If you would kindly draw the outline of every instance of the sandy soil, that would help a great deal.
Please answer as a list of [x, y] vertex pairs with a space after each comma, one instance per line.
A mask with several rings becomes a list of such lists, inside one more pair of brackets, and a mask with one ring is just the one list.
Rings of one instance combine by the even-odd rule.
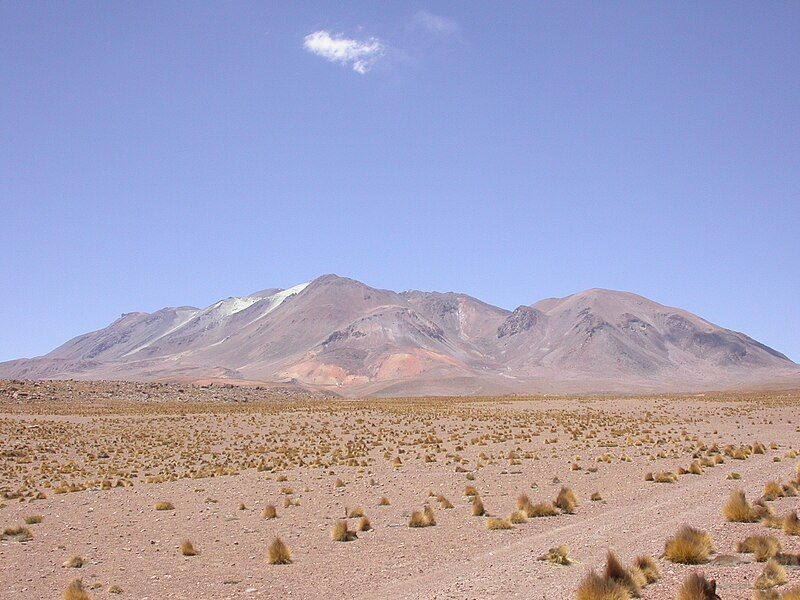
[[[732, 490], [741, 489], [754, 501], [770, 479], [784, 483], [796, 480], [800, 446], [800, 393], [631, 398], [536, 398], [337, 401], [278, 396], [260, 390], [230, 391], [158, 385], [141, 398], [142, 384], [48, 384], [47, 391], [20, 383], [0, 386], [0, 528], [23, 526], [25, 517], [42, 515], [42, 523], [28, 525], [30, 541], [0, 540], [0, 598], [58, 598], [71, 580], [81, 577], [92, 598], [409, 598], [570, 598], [588, 569], [602, 569], [608, 548], [626, 563], [641, 553], [657, 557], [663, 577], [642, 592], [645, 599], [673, 599], [682, 579], [696, 568], [717, 579], [722, 599], [748, 599], [763, 565], [736, 551], [736, 543], [749, 534], [769, 534], [781, 539], [785, 552], [800, 553], [800, 538], [757, 523], [727, 523], [720, 512]], [[475, 485], [490, 516], [508, 517], [523, 492], [535, 502], [553, 500], [562, 486], [572, 487], [579, 500], [575, 513], [531, 520], [506, 531], [488, 531], [485, 517], [472, 516], [466, 485]], [[698, 568], [661, 559], [665, 541], [684, 523], [710, 532], [717, 552]], [[362, 508], [374, 528], [350, 542], [331, 541], [330, 530], [347, 509]], [[645, 481], [645, 473], [687, 469], [694, 457], [713, 458], [716, 443], [725, 462], [666, 484]], [[293, 551], [293, 565], [268, 565], [267, 546], [279, 535]], [[551, 547], [567, 544], [576, 563], [560, 567], [537, 559]], [[428, 504], [435, 510], [436, 526], [408, 528], [410, 513]], [[724, 452], [727, 445], [749, 447], [759, 441], [766, 449], [738, 461]], [[793, 496], [766, 502], [778, 516], [799, 508], [800, 498]], [[190, 539], [200, 554], [184, 557], [178, 549], [183, 539]], [[786, 567], [789, 581], [781, 590], [800, 584], [800, 569]], [[268, 503], [277, 506], [278, 519], [264, 519], [260, 514]], [[73, 555], [84, 559], [81, 569], [61, 566]], [[454, 506], [445, 510], [432, 494], [443, 494]], [[155, 510], [157, 502], [172, 502], [175, 510]], [[378, 506], [382, 496], [392, 504]], [[598, 491], [603, 500], [589, 500]]]

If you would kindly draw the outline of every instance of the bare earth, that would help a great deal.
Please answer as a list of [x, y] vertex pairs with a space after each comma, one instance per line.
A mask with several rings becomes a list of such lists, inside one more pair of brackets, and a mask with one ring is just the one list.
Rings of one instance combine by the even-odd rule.
[[[800, 391], [646, 397], [457, 398], [372, 400], [345, 400], [306, 396], [294, 390], [92, 382], [0, 382], [0, 528], [28, 527], [28, 542], [6, 534], [0, 544], [0, 598], [58, 598], [72, 580], [80, 577], [92, 598], [426, 598], [571, 598], [588, 569], [602, 570], [608, 548], [626, 564], [639, 554], [655, 556], [663, 577], [642, 591], [643, 599], [673, 599], [684, 576], [697, 569], [718, 580], [718, 593], [724, 600], [752, 598], [754, 582], [765, 565], [735, 550], [737, 542], [752, 534], [774, 535], [787, 553], [800, 554], [800, 537], [756, 523], [727, 523], [721, 511], [731, 491], [742, 488], [751, 502], [762, 496], [766, 482], [797, 483], [800, 443]], [[508, 530], [488, 530], [486, 516], [472, 516], [468, 485], [475, 485], [490, 517], [508, 518], [523, 492], [534, 502], [552, 502], [563, 485], [572, 489], [579, 500], [575, 513], [531, 519]], [[661, 558], [666, 540], [685, 523], [710, 533], [716, 551], [705, 565], [687, 566]], [[346, 511], [361, 508], [374, 527], [350, 542], [333, 542], [329, 532]], [[673, 484], [645, 481], [645, 473], [688, 469], [694, 459], [706, 462], [701, 474], [681, 474]], [[268, 564], [267, 548], [278, 535], [293, 553], [292, 565]], [[549, 548], [566, 544], [575, 563], [566, 567], [538, 560]], [[799, 509], [800, 498], [789, 495], [765, 502], [778, 517]], [[436, 526], [409, 528], [410, 514], [429, 505], [435, 512]], [[788, 581], [779, 592], [800, 584], [800, 568], [786, 566]], [[178, 547], [188, 538], [199, 555], [183, 556]], [[84, 559], [81, 568], [61, 566], [74, 555]], [[261, 517], [268, 503], [276, 506], [278, 518]], [[41, 514], [42, 523], [25, 525], [24, 518]], [[435, 495], [444, 495], [454, 507], [445, 509]], [[155, 510], [158, 502], [170, 502], [175, 509]], [[350, 529], [357, 529], [360, 518], [349, 518]]]

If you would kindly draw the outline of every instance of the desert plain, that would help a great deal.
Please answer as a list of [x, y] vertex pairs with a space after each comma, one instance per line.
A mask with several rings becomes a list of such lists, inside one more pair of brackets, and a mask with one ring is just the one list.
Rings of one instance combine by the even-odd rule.
[[[555, 600], [592, 597], [577, 591], [592, 570], [602, 578], [610, 550], [630, 576], [636, 557], [652, 557], [658, 575], [630, 585], [615, 598], [673, 599], [694, 571], [714, 580], [721, 599], [796, 598], [788, 592], [800, 584], [800, 526], [796, 527], [800, 484], [800, 392], [787, 390], [651, 396], [456, 397], [347, 400], [276, 388], [119, 382], [0, 381], [0, 598], [126, 598], [147, 599], [348, 598], [454, 599], [523, 598]], [[676, 561], [665, 545], [685, 525], [703, 532], [706, 547], [688, 563]], [[764, 552], [745, 552], [741, 542], [762, 535]], [[745, 504], [732, 502], [743, 491]]]

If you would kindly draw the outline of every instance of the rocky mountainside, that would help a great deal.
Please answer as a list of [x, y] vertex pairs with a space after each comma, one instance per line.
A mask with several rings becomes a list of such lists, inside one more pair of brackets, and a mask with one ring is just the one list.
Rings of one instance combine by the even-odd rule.
[[636, 391], [682, 391], [770, 385], [800, 376], [800, 368], [785, 356], [741, 333], [721, 328], [685, 311], [667, 307], [631, 293], [594, 289], [559, 299], [547, 299], [509, 312], [463, 294], [411, 291], [401, 293], [376, 289], [351, 279], [328, 275], [286, 290], [270, 289], [247, 296], [224, 299], [204, 309], [190, 307], [166, 308], [153, 313], [127, 313], [103, 329], [74, 338], [43, 357], [0, 363], [0, 377], [23, 379], [99, 379], [208, 381], [284, 383], [347, 395], [495, 394], [500, 393]]

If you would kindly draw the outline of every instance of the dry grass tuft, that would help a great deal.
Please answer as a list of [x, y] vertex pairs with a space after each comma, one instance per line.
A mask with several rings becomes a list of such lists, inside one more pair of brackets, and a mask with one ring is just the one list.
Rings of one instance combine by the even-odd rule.
[[41, 524], [44, 519], [45, 518], [41, 515], [33, 515], [24, 518], [24, 522], [28, 525]]
[[793, 566], [795, 567], [800, 566], [800, 554], [796, 554], [779, 552], [775, 555], [774, 559], [780, 564], [788, 566]]
[[630, 600], [631, 596], [627, 589], [616, 582], [605, 579], [594, 572], [590, 572], [584, 578], [576, 591], [575, 600]]
[[770, 516], [774, 516], [774, 511], [767, 505], [763, 499], [759, 499], [753, 503], [753, 509], [758, 517], [762, 518]]
[[519, 510], [525, 511], [525, 513], [529, 515], [531, 507], [533, 506], [532, 502], [528, 495], [523, 493], [524, 494], [519, 495], [516, 501], [516, 508]]
[[422, 511], [413, 511], [410, 518], [408, 526], [414, 528], [434, 526], [436, 523], [435, 515], [433, 510], [430, 506], [426, 506]]
[[795, 536], [800, 536], [800, 520], [797, 515], [795, 511], [790, 511], [784, 518], [782, 522], [782, 531], [788, 535]]
[[755, 583], [755, 588], [760, 589], [767, 589], [782, 585], [787, 582], [787, 575], [785, 569], [778, 562], [771, 558], [766, 564], [761, 574], [757, 579]]
[[478, 491], [476, 487], [472, 485], [466, 485], [464, 495], [469, 497], [473, 497], [478, 495]]
[[678, 478], [676, 474], [672, 472], [660, 472], [655, 475], [653, 481], [657, 483], [674, 483], [678, 481]]
[[365, 515], [360, 519], [358, 527], [358, 531], [364, 532], [372, 530], [372, 526], [370, 520]]
[[599, 492], [595, 492], [591, 494], [590, 499], [590, 500], [594, 502], [603, 500], [602, 496]]
[[331, 530], [330, 536], [333, 541], [340, 542], [348, 542], [357, 539], [357, 536], [355, 532], [349, 530], [348, 523], [344, 520], [340, 520], [336, 522]]
[[765, 486], [764, 492], [762, 497], [766, 500], [774, 500], [784, 496], [784, 492], [782, 486], [778, 483], [774, 481], [769, 481]]
[[155, 510], [162, 511], [173, 510], [175, 509], [174, 505], [170, 502], [168, 502], [162, 501], [155, 504]]
[[758, 562], [764, 562], [776, 556], [782, 550], [782, 546], [779, 540], [773, 536], [757, 535], [752, 535], [737, 543], [737, 552], [744, 553], [753, 553]]
[[273, 504], [269, 504], [264, 507], [261, 513], [262, 518], [267, 519], [274, 519], [278, 517], [276, 508]]
[[666, 542], [664, 556], [672, 562], [684, 564], [699, 564], [707, 562], [713, 549], [713, 543], [709, 535], [704, 532], [689, 526], [684, 526], [677, 532], [675, 536]]
[[781, 600], [800, 600], [800, 586], [796, 586], [784, 592], [781, 596]]
[[0, 536], [0, 539], [5, 540], [12, 540], [20, 542], [26, 542], [31, 540], [32, 536], [30, 530], [25, 527], [8, 527], [10, 528], [5, 528]]
[[74, 579], [65, 590], [62, 595], [62, 600], [91, 600], [91, 598], [83, 586], [82, 579]]
[[289, 547], [278, 537], [276, 537], [268, 549], [268, 564], [281, 565], [290, 564], [293, 562], [292, 553]]
[[183, 556], [196, 556], [198, 553], [190, 540], [187, 539], [182, 541], [180, 547], [180, 551]]
[[364, 512], [362, 508], [358, 507], [351, 510], [347, 513], [347, 517], [350, 518], [360, 518], [364, 516]]
[[577, 499], [573, 491], [567, 487], [562, 487], [557, 496], [553, 504], [567, 514], [574, 514], [577, 503], [578, 505]]
[[744, 492], [741, 490], [736, 490], [732, 492], [728, 501], [723, 508], [723, 515], [727, 521], [732, 522], [752, 523], [759, 521], [759, 516], [754, 509], [746, 499]]
[[627, 569], [633, 581], [640, 589], [643, 588], [649, 584], [646, 576], [642, 570], [635, 565], [633, 565]]
[[388, 506], [391, 504], [390, 500], [386, 497], [381, 497], [378, 503], [379, 506]]
[[480, 496], [474, 495], [472, 502], [472, 516], [481, 516], [485, 515], [486, 511]]
[[508, 530], [514, 528], [511, 522], [505, 519], [495, 518], [489, 518], [486, 522], [487, 529], [492, 530]]
[[84, 564], [82, 557], [76, 555], [72, 557], [63, 563], [61, 567], [68, 568], [81, 568]]
[[413, 511], [411, 514], [408, 526], [413, 528], [426, 527], [428, 526], [427, 519], [423, 511]]
[[529, 518], [550, 517], [558, 516], [560, 512], [555, 506], [549, 503], [543, 502], [531, 506], [527, 512]]
[[707, 580], [703, 574], [694, 572], [687, 576], [680, 588], [677, 595], [677, 600], [720, 600], [716, 593], [716, 580]]
[[569, 555], [569, 548], [565, 545], [561, 545], [561, 546], [550, 548], [547, 553], [538, 557], [538, 560], [560, 565], [569, 565], [573, 563], [573, 559]]
[[[642, 584], [631, 572], [622, 565], [610, 550], [607, 554], [606, 565], [604, 575], [607, 580], [614, 581], [627, 589], [631, 596], [636, 597], [640, 597]], [[645, 577], [640, 574], [642, 581]]]
[[440, 494], [435, 497], [443, 509], [450, 509], [454, 508], [453, 504], [443, 495]]
[[510, 515], [508, 520], [513, 524], [522, 524], [527, 523], [528, 519], [527, 514], [524, 510], [514, 510]]
[[760, 523], [766, 527], [780, 530], [783, 526], [784, 518], [773, 516], [775, 515], [769, 515], [762, 517]]
[[652, 583], [660, 579], [661, 574], [657, 564], [654, 558], [646, 555], [642, 555], [637, 557], [634, 562], [635, 567], [637, 567], [645, 577], [647, 584]]

